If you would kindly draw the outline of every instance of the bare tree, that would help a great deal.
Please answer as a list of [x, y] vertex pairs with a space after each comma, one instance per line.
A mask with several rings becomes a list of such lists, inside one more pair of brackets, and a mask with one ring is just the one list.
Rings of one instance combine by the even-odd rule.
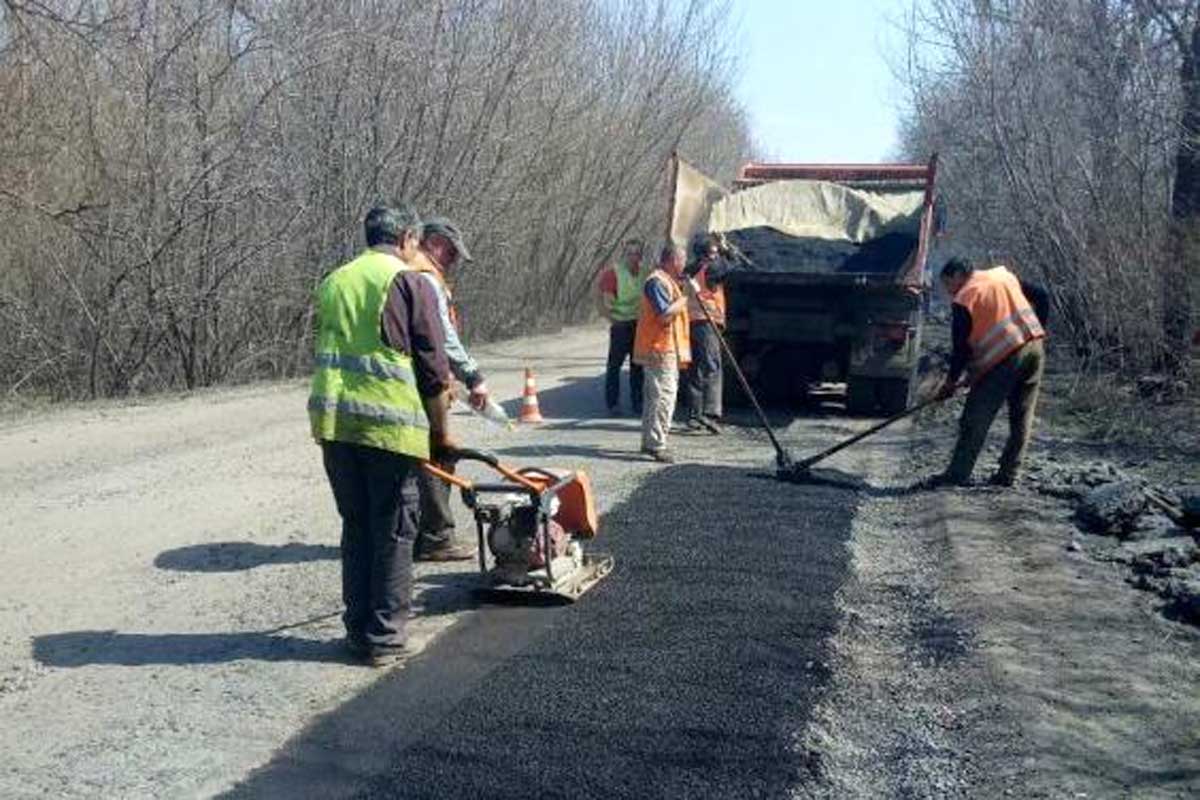
[[322, 276], [360, 247], [358, 227], [367, 206], [402, 197], [426, 211], [451, 216], [469, 232], [478, 267], [460, 276], [467, 335], [492, 338], [579, 319], [590, 312], [586, 294], [595, 271], [623, 235], [660, 229], [666, 159], [680, 145], [708, 170], [729, 172], [749, 151], [746, 121], [730, 91], [736, 62], [727, 38], [710, 34], [725, 27], [729, 7], [720, 0], [358, 0], [341, 4], [307, 0], [5, 0], [0, 6], [0, 230], [0, 321], [13, 333], [0, 355], [0, 372], [9, 391], [93, 397], [294, 374], [308, 369], [312, 289]]
[[937, 149], [942, 155], [942, 185], [958, 235], [976, 252], [1014, 263], [1050, 285], [1059, 313], [1059, 326], [1088, 364], [1134, 371], [1149, 368], [1171, 352], [1180, 353], [1169, 319], [1190, 314], [1179, 263], [1167, 257], [1169, 212], [1179, 133], [1179, 53], [1163, 38], [1163, 26], [1143, 3], [1129, 0], [921, 0], [909, 22], [912, 45], [907, 76], [911, 102], [904, 142], [914, 156]]

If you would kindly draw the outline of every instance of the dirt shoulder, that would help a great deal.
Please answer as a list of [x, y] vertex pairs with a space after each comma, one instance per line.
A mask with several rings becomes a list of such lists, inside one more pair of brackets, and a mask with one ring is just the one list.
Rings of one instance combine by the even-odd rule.
[[[1173, 403], [1117, 421], [1103, 409], [1108, 397], [1070, 395], [1072, 375], [1062, 371], [1049, 374], [1030, 459], [1043, 474], [1008, 491], [984, 487], [914, 492], [912, 483], [944, 468], [954, 443], [959, 403], [948, 405], [846, 457], [850, 472], [870, 477], [851, 540], [855, 576], [838, 596], [844, 620], [835, 639], [831, 689], [817, 712], [817, 722], [799, 746], [819, 755], [824, 781], [818, 789], [797, 796], [844, 797], [914, 796], [1115, 797], [1195, 797], [1200, 784], [1200, 628], [1176, 618], [1159, 595], [1136, 589], [1128, 551], [1155, 545], [1084, 533], [1075, 520], [1076, 499], [1046, 494], [1047, 475], [1102, 473], [1102, 480], [1132, 479], [1167, 486], [1200, 481], [1200, 442], [1185, 424], [1196, 415], [1195, 405]], [[993, 469], [1007, 428], [1000, 416], [976, 472], [985, 479]], [[1147, 440], [1141, 431], [1149, 429], [1165, 434]]]

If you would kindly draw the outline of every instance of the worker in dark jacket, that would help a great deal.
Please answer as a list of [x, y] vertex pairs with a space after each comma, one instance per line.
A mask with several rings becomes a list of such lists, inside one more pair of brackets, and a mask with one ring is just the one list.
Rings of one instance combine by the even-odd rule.
[[692, 242], [692, 261], [684, 272], [691, 282], [686, 289], [692, 358], [692, 364], [682, 376], [686, 429], [695, 432], [705, 430], [718, 435], [721, 431], [723, 381], [721, 348], [718, 337], [726, 325], [726, 301], [723, 282], [729, 266], [720, 258], [718, 241], [710, 236], [701, 236]]
[[1008, 403], [1009, 435], [997, 471], [989, 481], [997, 486], [1013, 485], [1029, 440], [1044, 367], [1045, 355], [1043, 343], [1050, 302], [1044, 289], [1021, 281], [1004, 266], [976, 270], [966, 259], [952, 259], [941, 269], [941, 282], [952, 299], [952, 330], [953, 348], [949, 372], [938, 394], [944, 400], [956, 393], [964, 371], [970, 375], [970, 390], [960, 420], [960, 433], [947, 470], [925, 482], [930, 486], [967, 484], [990, 427], [1001, 406]]
[[422, 226], [412, 209], [378, 207], [369, 211], [364, 222], [367, 251], [327, 275], [317, 291], [316, 365], [308, 405], [312, 434], [322, 449], [323, 463], [342, 522], [341, 555], [346, 644], [351, 653], [378, 667], [403, 657], [411, 599], [413, 542], [418, 530], [418, 493], [416, 479], [421, 461], [453, 447], [447, 428], [449, 369], [433, 286], [409, 265], [416, 253]]
[[[457, 327], [457, 311], [448, 282], [454, 269], [473, 260], [460, 231], [450, 220], [436, 216], [425, 219], [420, 248], [409, 264], [422, 274], [436, 294], [438, 316], [445, 334], [444, 346], [451, 374], [465, 386], [468, 392], [468, 403], [477, 410], [482, 410], [489, 401], [489, 389], [476, 361], [472, 358], [459, 338]], [[451, 508], [451, 490], [449, 484], [422, 470], [417, 477], [420, 500], [420, 524], [413, 550], [415, 561], [446, 561], [469, 560], [476, 558], [476, 551], [473, 545], [457, 541], [454, 515]], [[436, 465], [446, 472], [455, 473], [455, 460], [451, 458], [436, 460]]]

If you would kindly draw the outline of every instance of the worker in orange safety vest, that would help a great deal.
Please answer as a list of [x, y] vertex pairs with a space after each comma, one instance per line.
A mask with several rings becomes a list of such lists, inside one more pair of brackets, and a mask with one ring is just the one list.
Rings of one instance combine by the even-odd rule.
[[644, 376], [641, 450], [655, 460], [665, 464], [675, 460], [667, 448], [667, 437], [677, 398], [679, 371], [691, 364], [690, 336], [686, 298], [678, 282], [683, 277], [684, 251], [670, 243], [662, 248], [657, 268], [647, 277], [642, 291], [633, 352], [633, 362], [642, 366]]
[[685, 427], [692, 432], [708, 431], [713, 434], [721, 433], [719, 422], [722, 415], [722, 393], [723, 389], [722, 354], [718, 335], [724, 330], [726, 314], [726, 301], [723, 281], [728, 268], [720, 255], [717, 239], [707, 235], [694, 240], [692, 247], [693, 260], [684, 271], [694, 281], [695, 290], [686, 288], [692, 357], [692, 365], [682, 376], [686, 416]]
[[996, 472], [989, 483], [1002, 486], [1013, 486], [1030, 437], [1045, 361], [1044, 339], [1050, 299], [1044, 289], [1020, 280], [1004, 266], [976, 270], [970, 262], [961, 258], [948, 261], [941, 271], [941, 283], [953, 299], [952, 316], [953, 348], [949, 372], [937, 396], [947, 399], [957, 391], [964, 370], [969, 376], [970, 389], [960, 420], [959, 436], [948, 468], [925, 482], [930, 486], [967, 484], [989, 429], [1001, 406], [1008, 403], [1009, 435]]

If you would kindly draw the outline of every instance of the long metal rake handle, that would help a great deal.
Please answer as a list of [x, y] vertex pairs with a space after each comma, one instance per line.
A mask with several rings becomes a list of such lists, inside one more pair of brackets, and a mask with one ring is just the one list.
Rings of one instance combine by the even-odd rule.
[[806, 469], [816, 463], [876, 433], [898, 421], [912, 415], [921, 410], [941, 401], [938, 397], [934, 396], [902, 411], [871, 427], [815, 455], [803, 459], [799, 462], [799, 466]]
[[693, 278], [687, 278], [684, 282], [687, 291], [695, 297], [700, 308], [715, 335], [737, 378], [742, 388], [750, 400], [756, 412], [762, 427], [766, 432], [776, 452], [777, 464], [780, 468], [786, 468], [792, 464], [792, 459], [779, 442], [764, 412], [725, 339], [693, 284]]

